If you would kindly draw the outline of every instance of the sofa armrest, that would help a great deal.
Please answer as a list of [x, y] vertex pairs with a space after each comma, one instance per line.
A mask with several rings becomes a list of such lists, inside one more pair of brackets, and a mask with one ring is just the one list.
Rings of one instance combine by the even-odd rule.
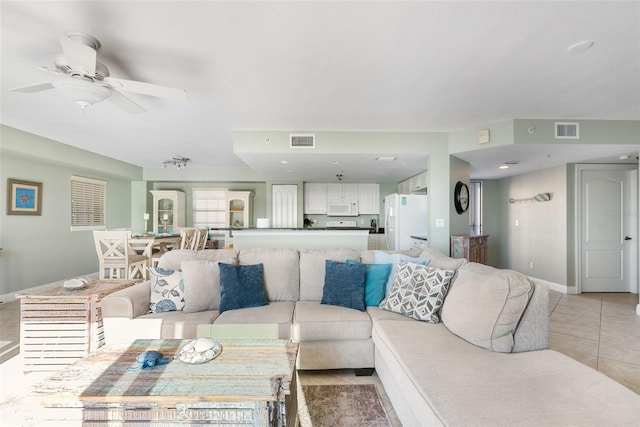
[[133, 319], [145, 314], [149, 311], [150, 301], [150, 281], [147, 280], [136, 284], [127, 288], [112, 293], [104, 297], [101, 302], [102, 318], [113, 317]]
[[520, 352], [547, 349], [549, 348], [549, 289], [547, 285], [534, 282], [534, 290], [533, 294], [514, 334], [514, 347], [512, 352]]

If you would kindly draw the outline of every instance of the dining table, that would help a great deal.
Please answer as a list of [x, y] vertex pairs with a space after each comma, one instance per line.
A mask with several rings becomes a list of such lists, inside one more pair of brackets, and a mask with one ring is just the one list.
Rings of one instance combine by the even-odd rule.
[[129, 240], [134, 243], [137, 241], [140, 242], [145, 241], [151, 239], [153, 240], [153, 248], [154, 252], [161, 252], [163, 253], [180, 245], [181, 237], [180, 233], [133, 233]]

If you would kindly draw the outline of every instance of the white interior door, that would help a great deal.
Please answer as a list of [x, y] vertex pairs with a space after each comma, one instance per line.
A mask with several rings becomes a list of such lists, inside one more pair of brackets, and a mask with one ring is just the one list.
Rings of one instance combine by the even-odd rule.
[[631, 268], [637, 268], [637, 259], [634, 264], [629, 257], [632, 244], [636, 244], [635, 235], [631, 236], [635, 231], [629, 227], [630, 220], [626, 219], [632, 211], [632, 198], [631, 190], [634, 186], [629, 171], [619, 170], [583, 170], [581, 184], [581, 291], [586, 292], [629, 292], [631, 288]]
[[272, 185], [272, 228], [297, 228], [297, 185]]

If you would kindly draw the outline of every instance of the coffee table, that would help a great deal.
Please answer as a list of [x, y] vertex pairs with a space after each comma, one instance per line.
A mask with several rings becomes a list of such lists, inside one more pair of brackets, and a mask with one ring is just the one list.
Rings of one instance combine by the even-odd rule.
[[297, 421], [296, 377], [295, 366], [298, 344], [285, 340], [220, 340], [224, 350], [217, 358], [207, 363], [193, 365], [180, 362], [177, 358], [168, 364], [138, 371], [128, 371], [129, 366], [136, 366], [135, 357], [145, 350], [156, 350], [162, 352], [164, 357], [176, 356], [180, 347], [191, 340], [137, 340], [126, 346], [108, 345], [62, 370], [35, 386], [26, 399], [33, 409], [33, 425], [67, 425], [116, 426], [161, 426], [208, 425], [295, 426]]

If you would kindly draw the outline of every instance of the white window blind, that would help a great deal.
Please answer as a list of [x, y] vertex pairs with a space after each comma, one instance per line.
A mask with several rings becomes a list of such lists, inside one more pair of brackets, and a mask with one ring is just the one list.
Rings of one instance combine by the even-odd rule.
[[105, 181], [75, 176], [71, 176], [71, 230], [74, 231], [100, 229], [106, 228], [106, 207], [106, 188], [107, 182]]
[[195, 228], [221, 228], [226, 226], [227, 222], [226, 196], [227, 192], [227, 188], [213, 188], [209, 189], [193, 189], [192, 193], [193, 205], [193, 223]]

